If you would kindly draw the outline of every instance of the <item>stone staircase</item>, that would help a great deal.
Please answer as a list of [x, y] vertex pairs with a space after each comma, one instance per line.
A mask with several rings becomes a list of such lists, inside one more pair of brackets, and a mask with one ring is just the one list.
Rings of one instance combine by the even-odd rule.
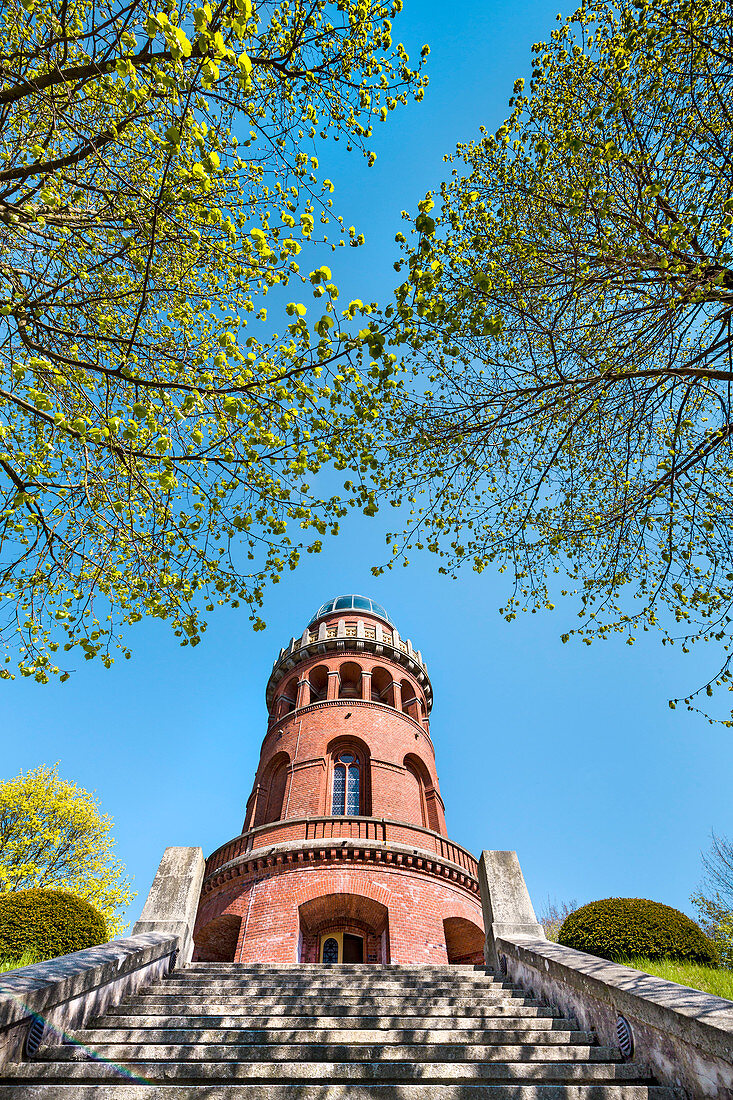
[[41, 1048], [34, 1060], [0, 1069], [0, 1100], [223, 1100], [227, 1098], [246, 1100], [673, 1100], [677, 1091], [652, 1084], [641, 1065], [624, 1062], [617, 1050], [598, 1045], [594, 1035], [481, 967], [441, 966], [311, 965], [280, 967], [200, 963], [176, 972], [107, 1012], [95, 1025], [74, 1034], [64, 1046]]

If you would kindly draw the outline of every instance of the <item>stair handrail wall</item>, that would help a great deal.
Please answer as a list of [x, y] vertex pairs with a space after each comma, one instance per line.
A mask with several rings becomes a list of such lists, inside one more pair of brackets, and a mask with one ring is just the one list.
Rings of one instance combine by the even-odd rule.
[[24, 1058], [30, 1029], [39, 1023], [44, 1046], [60, 1045], [65, 1042], [70, 1032], [142, 988], [160, 979], [176, 965], [183, 965], [190, 960], [193, 949], [193, 929], [205, 866], [202, 848], [169, 847], [165, 850], [139, 920], [134, 926], [133, 935], [0, 975], [0, 1065]]
[[178, 936], [162, 933], [147, 933], [124, 938], [0, 975], [0, 1064], [21, 1061], [26, 1053], [26, 1043], [31, 1026], [38, 1021], [42, 1024], [43, 1046], [61, 1045], [72, 1030], [84, 1026], [88, 1020], [101, 1014], [144, 986], [158, 980], [173, 967], [178, 945]]
[[[479, 862], [479, 878], [486, 933], [485, 962], [529, 993], [577, 1019], [582, 1029], [595, 1031], [602, 1044], [621, 1048], [630, 1061], [645, 1063], [661, 1084], [684, 1090], [689, 1100], [730, 1100], [733, 1095], [733, 1002], [720, 998], [548, 941], [536, 917], [515, 851], [484, 851]], [[619, 1035], [631, 1038], [631, 1050], [623, 1050]]]

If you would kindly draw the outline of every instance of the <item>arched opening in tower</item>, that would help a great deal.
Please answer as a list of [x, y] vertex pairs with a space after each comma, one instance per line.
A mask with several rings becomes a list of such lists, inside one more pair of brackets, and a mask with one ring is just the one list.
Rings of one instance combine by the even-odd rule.
[[296, 709], [297, 702], [298, 682], [297, 677], [292, 677], [282, 689], [276, 701], [274, 715], [277, 718], [281, 718], [290, 713]]
[[371, 898], [351, 893], [334, 893], [319, 896], [301, 904], [298, 909], [299, 930], [298, 945], [298, 958], [302, 963], [335, 962], [389, 963], [389, 924], [387, 907]]
[[484, 931], [477, 925], [464, 917], [450, 917], [443, 920], [446, 947], [448, 956], [448, 962], [452, 964], [484, 964]]
[[205, 925], [202, 929], [198, 930], [195, 936], [195, 944], [194, 961], [217, 962], [234, 962], [242, 920], [241, 916], [230, 914], [222, 914]]
[[408, 680], [404, 679], [400, 683], [401, 690], [402, 710], [416, 720], [420, 722], [421, 714], [421, 709], [420, 702], [413, 686]]
[[310, 690], [310, 702], [317, 702], [326, 700], [327, 696], [328, 682], [328, 668], [322, 664], [312, 669], [309, 674]]
[[340, 666], [339, 671], [340, 675], [339, 698], [352, 699], [361, 698], [361, 669], [359, 665], [354, 662], [346, 662]]
[[372, 696], [372, 701], [383, 703], [390, 706], [394, 706], [393, 680], [391, 673], [385, 669], [380, 667], [375, 667], [372, 672], [371, 682]]

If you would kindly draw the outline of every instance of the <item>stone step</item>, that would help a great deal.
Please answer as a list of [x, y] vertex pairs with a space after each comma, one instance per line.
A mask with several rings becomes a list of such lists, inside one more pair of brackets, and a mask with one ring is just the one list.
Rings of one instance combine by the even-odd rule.
[[109, 1062], [260, 1062], [287, 1063], [289, 1075], [293, 1063], [354, 1063], [401, 1062], [409, 1064], [495, 1062], [612, 1062], [622, 1060], [616, 1049], [592, 1045], [592, 1043], [541, 1044], [529, 1043], [508, 1045], [500, 1043], [478, 1044], [453, 1043], [421, 1044], [365, 1044], [361, 1045], [328, 1043], [281, 1044], [199, 1043], [193, 1041], [170, 1044], [152, 1044], [145, 1042], [79, 1044], [49, 1048], [43, 1052], [43, 1060], [54, 1062], [73, 1062], [87, 1053]]
[[[261, 1006], [257, 1004], [237, 1004], [229, 1001], [165, 1002], [152, 1001], [117, 1006], [109, 1015], [133, 1015], [146, 1017], [179, 1015], [186, 1016], [238, 1016], [241, 1026], [278, 1026], [278, 1021], [297, 1021], [294, 1026], [307, 1027], [316, 1024], [323, 1027], [328, 1026], [323, 1020], [371, 1020], [378, 1016], [382, 1020], [406, 1020], [407, 1023], [388, 1023], [384, 1026], [403, 1027], [414, 1027], [423, 1022], [430, 1023], [436, 1017], [454, 1021], [463, 1020], [481, 1021], [523, 1014], [518, 1009], [525, 1008], [537, 1010], [543, 1007], [537, 1002], [529, 1001], [484, 1007], [443, 1006], [436, 1012], [432, 1006], [419, 1004], [394, 1006], [382, 1004], [372, 1005], [308, 1005], [300, 1002], [298, 1006]], [[549, 1015], [558, 1015], [551, 1009]], [[474, 1021], [473, 1027], [481, 1026]]]
[[234, 985], [217, 984], [211, 987], [172, 988], [167, 985], [142, 987], [133, 995], [135, 1000], [162, 999], [189, 1001], [206, 998], [219, 1000], [226, 999], [267, 1004], [287, 1005], [304, 1001], [308, 1003], [321, 1002], [325, 1004], [338, 1003], [408, 1003], [432, 1001], [436, 1002], [459, 1003], [463, 1006], [474, 1004], [492, 1005], [509, 1001], [513, 1002], [528, 998], [527, 992], [514, 986], [490, 986], [469, 993], [447, 989], [432, 989], [428, 987], [406, 991], [400, 988], [388, 989], [356, 989], [352, 987], [337, 989], [326, 989], [314, 987], [294, 991], [273, 989], [260, 990]]
[[[642, 1083], [647, 1079], [644, 1068], [638, 1064], [617, 1062], [523, 1061], [471, 1063], [329, 1062], [290, 1062], [286, 1077], [290, 1084], [320, 1082], [349, 1085], [353, 1082], [397, 1085], [422, 1082], [430, 1085], [449, 1084], [500, 1084], [505, 1083], [578, 1084], [626, 1082]], [[168, 1084], [173, 1083], [204, 1084], [245, 1082], [267, 1084], [282, 1082], [284, 1072], [282, 1063], [223, 1062], [219, 1061], [164, 1062], [148, 1061], [110, 1063], [98, 1060], [80, 1062], [45, 1062], [21, 1063], [13, 1067], [13, 1080], [19, 1083], [40, 1082], [118, 1082], [121, 1075], [131, 1084]]]
[[473, 1100], [684, 1100], [683, 1092], [661, 1086], [640, 1084], [568, 1084], [418, 1085], [413, 1084], [389, 1085], [349, 1085], [347, 1092], [343, 1085], [259, 1085], [237, 1084], [207, 1085], [204, 1097], [199, 1086], [157, 1084], [153, 1085], [139, 1084], [4, 1084], [0, 1082], [0, 1100], [348, 1100]]
[[387, 993], [396, 991], [407, 995], [431, 989], [436, 992], [464, 995], [482, 995], [486, 992], [515, 988], [511, 982], [488, 978], [483, 978], [476, 982], [418, 981], [405, 982], [396, 980], [365, 981], [361, 979], [345, 982], [318, 980], [280, 982], [221, 976], [181, 978], [176, 976], [164, 979], [160, 988], [177, 992], [185, 992], [191, 990], [239, 990], [244, 993], [265, 995], [284, 994], [292, 996], [310, 992], [339, 993], [350, 990], [360, 993]]
[[361, 976], [337, 979], [332, 976], [326, 976], [281, 980], [276, 976], [255, 978], [235, 975], [183, 976], [174, 972], [159, 981], [160, 986], [183, 990], [194, 988], [227, 987], [262, 990], [272, 989], [281, 992], [299, 993], [306, 989], [344, 990], [353, 989], [357, 991], [370, 990], [395, 989], [407, 994], [420, 989], [442, 989], [464, 995], [505, 988], [514, 988], [513, 982], [506, 978], [481, 977], [470, 981], [451, 981], [439, 976], [433, 980], [413, 978], [405, 980], [383, 977], [376, 979], [367, 979]]
[[336, 996], [350, 993], [355, 996], [367, 994], [390, 994], [407, 997], [422, 992], [434, 991], [439, 995], [462, 996], [495, 996], [503, 992], [517, 990], [517, 986], [508, 981], [483, 980], [479, 983], [469, 984], [425, 981], [408, 983], [396, 981], [364, 982], [356, 981], [332, 982], [322, 981], [300, 982], [281, 982], [275, 981], [253, 983], [243, 979], [215, 977], [208, 979], [178, 979], [171, 977], [155, 984], [158, 989], [183, 994], [192, 991], [226, 990], [231, 991], [241, 990], [243, 994], [257, 993], [281, 997], [296, 997], [312, 991]]
[[365, 1010], [350, 1008], [324, 1015], [305, 1012], [298, 1014], [262, 1014], [255, 1011], [233, 1013], [230, 1005], [215, 1013], [208, 1005], [202, 1011], [192, 1012], [177, 1006], [146, 1005], [135, 1008], [123, 1005], [111, 1006], [103, 1018], [111, 1026], [137, 1027], [142, 1026], [169, 1027], [240, 1027], [267, 1029], [286, 1027], [297, 1029], [316, 1025], [322, 1028], [336, 1027], [388, 1029], [415, 1028], [416, 1024], [426, 1021], [431, 1028], [466, 1029], [472, 1030], [504, 1026], [517, 1020], [552, 1020], [567, 1027], [567, 1021], [552, 1007], [519, 1005], [514, 1003], [506, 1006], [494, 1006], [490, 1012], [441, 1013], [437, 1014], [381, 1015]]
[[350, 982], [375, 982], [386, 981], [403, 983], [444, 982], [459, 985], [467, 985], [505, 980], [503, 976], [490, 971], [482, 970], [469, 973], [454, 973], [447, 969], [434, 974], [417, 967], [408, 973], [396, 971], [390, 966], [381, 968], [369, 967], [349, 969], [347, 965], [320, 969], [303, 964], [298, 970], [285, 973], [277, 971], [254, 972], [246, 969], [239, 970], [233, 969], [204, 971], [185, 968], [172, 970], [168, 976], [181, 980], [229, 979], [254, 982], [276, 981], [282, 984], [314, 981], [339, 982], [346, 984]]
[[411, 1043], [432, 1044], [458, 1043], [467, 1044], [495, 1043], [510, 1044], [538, 1043], [543, 1044], [594, 1043], [593, 1032], [571, 1029], [564, 1020], [540, 1020], [514, 1021], [512, 1028], [501, 1027], [472, 1030], [402, 1029], [341, 1029], [337, 1028], [291, 1029], [191, 1028], [100, 1027], [74, 1032], [74, 1038], [79, 1044], [100, 1049], [103, 1044], [137, 1043], [156, 1044], [174, 1044], [185, 1042], [204, 1044], [220, 1044], [229, 1043], [246, 1044], [323, 1043], [359, 1045], [364, 1044], [398, 1045]]
[[485, 970], [459, 974], [453, 973], [448, 969], [432, 973], [426, 969], [414, 967], [409, 973], [396, 971], [392, 966], [377, 969], [369, 966], [356, 966], [352, 968], [346, 963], [324, 969], [303, 965], [296, 970], [285, 973], [278, 970], [255, 972], [248, 969], [223, 969], [208, 971], [188, 969], [173, 969], [164, 980], [194, 981], [211, 980], [233, 980], [254, 983], [301, 984], [317, 982], [338, 984], [396, 982], [402, 985], [446, 983], [451, 985], [468, 987], [506, 980], [506, 976]]
[[422, 964], [374, 963], [294, 963], [270, 965], [266, 963], [254, 964], [235, 962], [192, 962], [181, 968], [179, 972], [185, 973], [200, 972], [246, 972], [256, 974], [272, 974], [286, 976], [299, 973], [348, 973], [352, 972], [383, 973], [406, 975], [424, 974], [430, 976], [441, 974], [454, 975], [477, 974], [494, 974], [493, 968], [484, 965], [472, 964]]
[[282, 1003], [306, 998], [328, 1000], [338, 999], [359, 1000], [365, 999], [408, 1000], [429, 998], [446, 999], [460, 998], [467, 1001], [494, 1003], [498, 1000], [527, 996], [525, 992], [512, 985], [488, 984], [481, 988], [469, 991], [440, 986], [436, 987], [428, 985], [406, 989], [400, 985], [372, 987], [327, 987], [315, 985], [298, 988], [270, 986], [266, 988], [252, 987], [239, 983], [217, 982], [175, 985], [167, 982], [155, 987], [149, 986], [139, 991], [139, 996], [173, 996], [186, 998], [208, 996], [236, 997]]
[[352, 1008], [377, 1008], [384, 1012], [412, 1010], [459, 1009], [479, 1008], [483, 1011], [495, 1006], [517, 1003], [531, 1005], [539, 1002], [519, 990], [508, 990], [487, 994], [479, 998], [459, 996], [369, 996], [346, 990], [341, 995], [292, 997], [284, 995], [254, 999], [240, 993], [225, 993], [216, 990], [208, 997], [203, 993], [170, 993], [163, 989], [151, 988], [130, 998], [128, 1004], [153, 1005], [178, 1005], [182, 1007], [223, 1003], [233, 1007], [251, 1008], [255, 1002], [259, 1011], [275, 1014], [281, 1011], [291, 1012], [301, 1006], [316, 1006], [326, 1015], [335, 1007]]

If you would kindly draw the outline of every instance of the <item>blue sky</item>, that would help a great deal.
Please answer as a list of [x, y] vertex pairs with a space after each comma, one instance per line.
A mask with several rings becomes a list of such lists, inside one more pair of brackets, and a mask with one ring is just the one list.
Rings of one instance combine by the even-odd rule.
[[[432, 729], [450, 836], [477, 853], [483, 848], [516, 848], [537, 909], [546, 897], [583, 902], [610, 895], [645, 896], [689, 910], [688, 897], [699, 881], [699, 855], [712, 829], [730, 836], [733, 734], [683, 710], [669, 711], [666, 698], [696, 688], [716, 660], [712, 646], [685, 658], [649, 633], [632, 648], [619, 637], [587, 647], [575, 641], [562, 646], [559, 635], [574, 622], [570, 606], [506, 623], [497, 612], [506, 594], [505, 577], [464, 573], [457, 582], [440, 576], [429, 555], [374, 580], [369, 567], [384, 559], [384, 532], [394, 515], [348, 519], [343, 533], [269, 592], [264, 611], [268, 630], [254, 635], [245, 610], [217, 609], [200, 647], [182, 649], [165, 623], [146, 622], [127, 633], [134, 657], [108, 670], [84, 661], [68, 683], [40, 686], [26, 680], [3, 684], [3, 777], [59, 760], [61, 774], [94, 791], [115, 821], [118, 853], [134, 876], [139, 896], [127, 915], [135, 920], [163, 849], [167, 844], [200, 844], [207, 853], [239, 832], [265, 729], [264, 687], [278, 649], [301, 631], [318, 605], [339, 592], [362, 592], [378, 599], [427, 660], [435, 691]], [[441, 158], [484, 125], [494, 130], [503, 120], [515, 77], [528, 74], [531, 43], [550, 35], [558, 8], [545, 2], [437, 4], [431, 0], [408, 0], [394, 30], [414, 58], [428, 41], [430, 86], [424, 102], [393, 114], [376, 136], [377, 164], [369, 171], [361, 158], [321, 154], [321, 168], [336, 181], [335, 209], [368, 236], [364, 250], [343, 249], [330, 263], [344, 295], [386, 301], [396, 280], [394, 234], [403, 227], [400, 217], [449, 172]]]

